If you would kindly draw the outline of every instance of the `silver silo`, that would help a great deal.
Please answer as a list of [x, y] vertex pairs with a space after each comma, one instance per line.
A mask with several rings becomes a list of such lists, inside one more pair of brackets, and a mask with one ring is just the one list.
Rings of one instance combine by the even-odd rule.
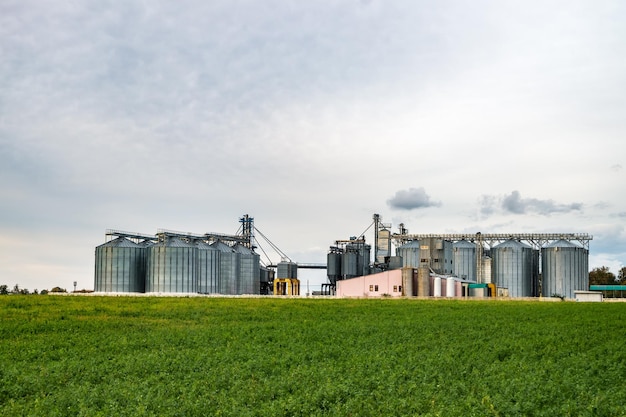
[[233, 248], [220, 241], [217, 241], [210, 246], [220, 251], [220, 274], [219, 285], [221, 294], [232, 295], [238, 294], [239, 282], [239, 254], [233, 250]]
[[461, 279], [471, 281], [476, 281], [476, 245], [473, 243], [466, 240], [461, 240], [453, 243], [453, 252], [454, 274]]
[[145, 276], [145, 249], [141, 246], [123, 237], [119, 237], [95, 248], [95, 281], [94, 290], [97, 292], [144, 292]]
[[220, 269], [220, 251], [214, 248], [210, 245], [202, 241], [198, 241], [196, 244], [198, 249], [197, 254], [197, 268], [196, 270], [197, 292], [203, 294], [219, 294], [221, 289], [219, 285]]
[[419, 240], [413, 240], [397, 248], [396, 251], [397, 255], [402, 258], [402, 263], [403, 267], [417, 268], [421, 265], [420, 258], [420, 245]]
[[153, 245], [148, 248], [146, 283], [146, 292], [179, 293], [196, 293], [196, 255], [197, 249], [195, 245], [179, 237], [165, 236], [159, 242]]
[[558, 240], [542, 248], [542, 295], [548, 297], [555, 295], [562, 296], [572, 299], [575, 298], [574, 291], [581, 290], [588, 290], [589, 286], [588, 257], [589, 255], [588, 250], [573, 243], [565, 240]]
[[525, 244], [515, 240], [508, 240], [491, 249], [493, 281], [498, 287], [507, 288], [511, 297], [527, 297], [536, 296], [535, 290], [538, 277], [538, 252], [531, 247]]
[[234, 251], [239, 254], [239, 286], [237, 294], [260, 294], [260, 257], [248, 248], [240, 244], [236, 244], [233, 248]]

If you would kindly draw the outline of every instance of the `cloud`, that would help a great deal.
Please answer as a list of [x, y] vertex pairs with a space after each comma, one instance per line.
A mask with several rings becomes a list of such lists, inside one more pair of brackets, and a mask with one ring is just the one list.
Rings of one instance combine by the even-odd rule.
[[545, 200], [534, 198], [523, 198], [519, 191], [515, 190], [509, 194], [500, 197], [489, 195], [482, 195], [478, 200], [480, 218], [487, 218], [495, 214], [500, 209], [506, 214], [514, 214], [518, 215], [531, 214], [536, 214], [544, 216], [549, 216], [555, 213], [566, 213], [578, 211], [579, 213], [583, 208], [583, 204], [578, 202], [566, 204], [558, 203], [552, 200]]
[[614, 172], [618, 172], [622, 170], [623, 168], [621, 164], [614, 164], [616, 165], [612, 165], [610, 169]]
[[553, 213], [564, 213], [582, 210], [582, 203], [559, 204], [551, 200], [543, 200], [532, 198], [522, 198], [520, 193], [516, 190], [509, 195], [504, 197], [502, 201], [502, 208], [507, 212], [515, 214], [523, 214], [534, 213], [542, 215], [549, 215]]
[[400, 190], [396, 192], [395, 196], [387, 200], [387, 204], [392, 208], [404, 210], [410, 210], [414, 209], [441, 206], [441, 202], [433, 202], [428, 194], [427, 195], [423, 187], [417, 188], [410, 188], [407, 190]]

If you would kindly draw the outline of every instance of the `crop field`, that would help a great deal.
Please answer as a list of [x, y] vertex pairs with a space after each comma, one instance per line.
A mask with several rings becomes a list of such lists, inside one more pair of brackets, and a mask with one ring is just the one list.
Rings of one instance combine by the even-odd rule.
[[487, 416], [626, 415], [626, 303], [548, 303], [521, 301], [381, 300], [180, 298], [65, 296], [0, 296], [0, 416], [323, 416]]

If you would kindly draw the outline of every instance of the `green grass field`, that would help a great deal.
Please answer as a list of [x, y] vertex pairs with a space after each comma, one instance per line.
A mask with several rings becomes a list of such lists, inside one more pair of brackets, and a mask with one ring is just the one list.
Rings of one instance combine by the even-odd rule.
[[444, 416], [533, 415], [626, 415], [626, 303], [548, 303], [515, 301], [383, 300], [175, 298], [44, 296], [9, 296], [0, 296], [0, 415], [65, 416], [316, 416], [382, 416], [439, 415]]

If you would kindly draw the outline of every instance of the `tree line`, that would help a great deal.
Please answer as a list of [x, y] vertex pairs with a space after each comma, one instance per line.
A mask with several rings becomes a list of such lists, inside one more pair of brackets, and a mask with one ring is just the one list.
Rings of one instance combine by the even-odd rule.
[[622, 267], [618, 272], [617, 276], [611, 272], [609, 268], [605, 266], [601, 266], [593, 269], [589, 274], [589, 285], [626, 285], [626, 267]]
[[37, 288], [32, 291], [25, 288], [21, 288], [16, 284], [10, 291], [8, 286], [3, 283], [0, 287], [0, 295], [9, 295], [13, 294], [28, 295], [45, 295], [50, 292], [57, 293], [63, 293], [68, 292], [64, 289], [59, 287], [55, 287], [50, 290], [49, 291], [45, 289], [40, 291]]

